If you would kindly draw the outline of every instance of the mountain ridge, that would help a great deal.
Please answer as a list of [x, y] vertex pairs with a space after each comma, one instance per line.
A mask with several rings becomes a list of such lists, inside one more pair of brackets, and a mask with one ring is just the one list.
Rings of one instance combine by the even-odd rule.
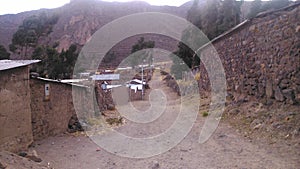
[[[50, 9], [43, 9], [23, 12], [16, 14], [12, 14], [0, 15], [0, 45], [4, 45], [7, 50], [14, 34], [22, 23], [24, 19], [30, 16], [45, 13], [48, 15], [58, 15], [59, 17], [58, 21], [54, 26], [52, 32], [46, 37], [39, 40], [39, 45], [52, 45], [58, 42], [57, 50], [59, 51], [66, 50], [72, 44], [76, 44], [82, 47], [92, 35], [99, 29], [106, 24], [120, 17], [136, 13], [145, 12], [159, 12], [172, 14], [180, 17], [185, 18], [189, 9], [189, 2], [180, 7], [166, 6], [154, 6], [142, 1], [126, 2], [107, 2], [95, 0], [72, 0], [71, 2], [61, 7]], [[14, 59], [23, 59], [14, 53], [11, 58]]]

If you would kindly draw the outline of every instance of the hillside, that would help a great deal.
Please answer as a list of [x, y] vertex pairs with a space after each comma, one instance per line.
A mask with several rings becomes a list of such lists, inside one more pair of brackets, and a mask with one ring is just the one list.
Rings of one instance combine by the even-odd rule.
[[[39, 40], [39, 44], [45, 44], [52, 45], [58, 42], [57, 50], [68, 49], [71, 44], [75, 44], [82, 47], [93, 34], [95, 32], [104, 25], [118, 18], [131, 14], [142, 12], [159, 12], [173, 14], [177, 16], [183, 17], [187, 16], [187, 12], [190, 7], [190, 3], [187, 3], [180, 7], [164, 6], [152, 6], [144, 2], [130, 2], [124, 3], [112, 2], [104, 2], [97, 0], [74, 0], [67, 4], [57, 9], [44, 9], [33, 11], [25, 12], [13, 15], [4, 15], [0, 16], [0, 44], [5, 46], [8, 50], [8, 47], [11, 42], [12, 37], [24, 19], [33, 15], [38, 15], [44, 12], [48, 15], [58, 15], [58, 21], [54, 26], [52, 31], [46, 38], [42, 38]], [[135, 43], [137, 38], [134, 38], [128, 42], [125, 47], [121, 47], [121, 52], [116, 52], [122, 55], [127, 55], [131, 48], [131, 44]], [[170, 40], [159, 39], [167, 43], [165, 49], [172, 51], [176, 48], [177, 44]], [[158, 36], [150, 36], [149, 38], [155, 41], [158, 41]], [[20, 56], [12, 55], [12, 59], [20, 58]], [[157, 47], [163, 47], [158, 43]]]

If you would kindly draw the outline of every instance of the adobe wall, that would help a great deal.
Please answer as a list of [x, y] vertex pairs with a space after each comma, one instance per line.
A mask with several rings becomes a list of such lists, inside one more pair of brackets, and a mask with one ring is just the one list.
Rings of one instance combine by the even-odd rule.
[[29, 78], [29, 70], [27, 66], [22, 67], [6, 70], [2, 70], [0, 73], [0, 125], [1, 123], [0, 132], [0, 150], [5, 150], [15, 152], [26, 149], [33, 142], [31, 123], [30, 95]]
[[[55, 82], [51, 82], [35, 79], [30, 80], [31, 94], [31, 102], [32, 120], [32, 124], [33, 136], [34, 140], [39, 140], [47, 137], [52, 136], [66, 132], [68, 128], [69, 121], [73, 115], [77, 115], [76, 114], [73, 104], [72, 91], [72, 86], [68, 84], [59, 83]], [[89, 93], [87, 89], [83, 87], [74, 87], [82, 97], [77, 101], [83, 105], [81, 110], [78, 111], [82, 112], [93, 111], [93, 107], [87, 107], [88, 97], [84, 97]], [[49, 84], [50, 88], [50, 95], [49, 100], [45, 100], [45, 84]]]
[[[299, 4], [289, 8], [259, 16], [249, 21], [235, 30], [228, 34], [215, 40], [213, 44], [219, 55], [223, 64], [225, 70], [229, 95], [233, 96], [235, 101], [241, 101], [255, 98], [263, 101], [267, 104], [271, 104], [275, 102], [281, 102], [289, 104], [295, 104], [300, 98], [300, 6]], [[200, 90], [204, 91], [208, 91], [210, 86], [207, 74], [205, 71], [203, 64], [200, 64], [200, 71], [201, 77], [200, 84]], [[208, 56], [212, 53], [208, 48], [203, 48], [200, 54]]]

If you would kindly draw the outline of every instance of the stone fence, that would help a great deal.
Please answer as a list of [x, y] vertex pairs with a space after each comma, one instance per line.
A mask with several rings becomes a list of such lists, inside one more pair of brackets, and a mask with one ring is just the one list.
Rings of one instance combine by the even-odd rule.
[[[271, 104], [275, 101], [290, 104], [294, 104], [299, 103], [300, 95], [300, 3], [275, 11], [261, 14], [254, 18], [245, 22], [213, 40], [212, 43], [218, 54], [222, 62], [226, 74], [228, 94], [232, 96], [237, 101], [241, 101], [255, 98], [263, 101], [267, 104]], [[201, 75], [199, 83], [200, 91], [210, 91], [210, 84], [208, 75], [202, 62], [198, 68]], [[213, 54], [209, 47], [205, 46], [200, 49], [201, 53], [201, 57], [205, 56], [209, 56]]]

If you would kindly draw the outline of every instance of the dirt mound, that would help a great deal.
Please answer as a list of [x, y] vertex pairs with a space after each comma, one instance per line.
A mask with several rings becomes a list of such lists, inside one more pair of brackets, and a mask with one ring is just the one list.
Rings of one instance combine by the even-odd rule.
[[4, 151], [0, 152], [0, 169], [30, 169], [49, 169], [49, 167], [43, 165], [33, 161], [27, 158], [22, 157], [12, 153]]

